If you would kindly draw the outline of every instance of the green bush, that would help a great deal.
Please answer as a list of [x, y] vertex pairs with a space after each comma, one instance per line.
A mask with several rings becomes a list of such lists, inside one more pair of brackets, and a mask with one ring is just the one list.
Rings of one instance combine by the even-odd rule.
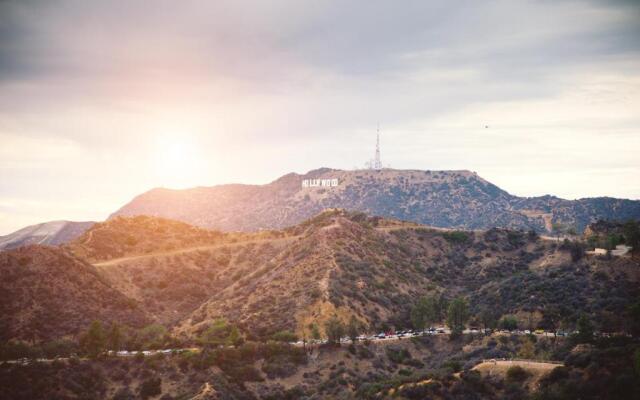
[[393, 363], [400, 364], [404, 363], [413, 358], [408, 350], [402, 348], [398, 348], [394, 346], [388, 346], [386, 349], [386, 354], [390, 361], [395, 362]]
[[449, 232], [443, 232], [442, 237], [450, 243], [459, 244], [465, 243], [470, 240], [470, 237], [468, 233], [463, 231], [453, 231]]
[[513, 366], [508, 369], [506, 374], [507, 378], [507, 380], [514, 382], [521, 382], [527, 379], [527, 378], [530, 374], [523, 368], [519, 366]]
[[280, 331], [272, 335], [272, 339], [275, 341], [281, 342], [285, 342], [289, 343], [291, 342], [295, 342], [298, 340], [298, 336], [294, 333], [289, 331]]

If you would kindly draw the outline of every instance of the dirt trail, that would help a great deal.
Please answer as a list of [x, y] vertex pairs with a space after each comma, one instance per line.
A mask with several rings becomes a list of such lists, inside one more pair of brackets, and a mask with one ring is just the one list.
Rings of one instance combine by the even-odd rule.
[[295, 240], [300, 236], [289, 236], [291, 237], [278, 238], [256, 239], [243, 241], [219, 243], [220, 244], [184, 248], [168, 251], [123, 257], [106, 261], [93, 263], [94, 266], [99, 267], [104, 267], [121, 264], [126, 262], [161, 256], [167, 256], [205, 250], [210, 250], [218, 248], [238, 246], [242, 245], [268, 242], [271, 243], [275, 243], [286, 242]]

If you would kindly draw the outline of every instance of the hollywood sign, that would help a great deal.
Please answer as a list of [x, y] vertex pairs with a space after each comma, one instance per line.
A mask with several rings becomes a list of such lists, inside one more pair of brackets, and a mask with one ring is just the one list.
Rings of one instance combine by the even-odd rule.
[[302, 186], [303, 188], [312, 187], [335, 187], [339, 185], [339, 181], [336, 177], [332, 179], [306, 179], [302, 181]]

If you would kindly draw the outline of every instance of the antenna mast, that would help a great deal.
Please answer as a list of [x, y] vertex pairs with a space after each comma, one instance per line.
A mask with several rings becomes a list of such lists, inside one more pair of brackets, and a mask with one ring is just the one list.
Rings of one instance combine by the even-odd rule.
[[380, 139], [379, 124], [378, 122], [377, 131], [377, 138], [375, 155], [373, 169], [377, 170], [381, 170], [382, 166], [380, 154]]

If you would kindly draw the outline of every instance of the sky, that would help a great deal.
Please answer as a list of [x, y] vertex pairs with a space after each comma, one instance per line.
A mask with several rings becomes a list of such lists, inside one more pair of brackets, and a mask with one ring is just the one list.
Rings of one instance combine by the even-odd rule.
[[181, 188], [229, 183], [267, 183], [289, 172], [301, 173], [321, 167], [360, 169], [374, 154], [376, 126], [380, 125], [383, 165], [401, 169], [469, 169], [513, 194], [523, 196], [554, 195], [570, 199], [605, 196], [640, 199], [640, 0], [450, 1], [179, 1], [0, 0], [0, 236], [29, 224], [52, 220], [102, 220], [140, 193], [155, 187]]

